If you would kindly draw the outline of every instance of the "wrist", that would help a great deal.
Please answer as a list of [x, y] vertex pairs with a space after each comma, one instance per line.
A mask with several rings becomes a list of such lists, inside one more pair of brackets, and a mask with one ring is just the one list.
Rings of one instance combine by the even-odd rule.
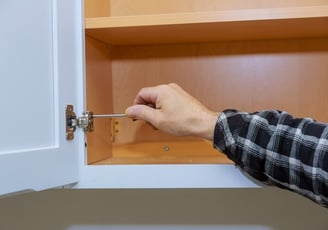
[[218, 117], [220, 113], [218, 112], [210, 111], [208, 111], [202, 115], [201, 118], [196, 135], [196, 136], [200, 137], [204, 139], [211, 140], [209, 141], [213, 140], [214, 133], [215, 127]]

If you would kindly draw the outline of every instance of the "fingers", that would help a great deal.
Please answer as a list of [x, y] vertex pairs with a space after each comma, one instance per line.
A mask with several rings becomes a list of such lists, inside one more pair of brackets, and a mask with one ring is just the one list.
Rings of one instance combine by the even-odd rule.
[[160, 106], [158, 102], [158, 98], [161, 92], [161, 88], [166, 86], [162, 85], [158, 85], [160, 86], [148, 87], [142, 88], [137, 95], [134, 101], [134, 105], [126, 109], [126, 113], [129, 117], [134, 119], [143, 120], [153, 125], [154, 125], [157, 120], [158, 115]]
[[158, 87], [160, 86], [156, 86], [154, 87], [146, 87], [141, 89], [137, 95], [134, 101], [134, 104], [142, 104], [146, 105], [150, 104], [154, 106], [152, 107], [155, 107], [158, 96]]
[[[160, 85], [152, 87], [146, 87], [141, 89], [137, 95], [134, 101], [134, 105], [130, 107], [126, 110], [127, 115], [131, 118], [137, 119], [144, 120], [154, 125], [162, 115], [161, 114], [165, 115], [166, 119], [169, 119], [173, 111], [176, 112], [175, 104], [175, 100], [179, 98], [181, 94], [187, 94], [177, 84], [173, 83], [166, 85]], [[166, 108], [162, 110], [163, 106]]]
[[130, 118], [147, 121], [153, 124], [156, 114], [156, 109], [153, 108], [146, 105], [142, 105], [138, 104], [139, 105], [134, 105], [127, 108], [126, 113], [128, 116]]
[[193, 135], [208, 139], [212, 138], [214, 132], [213, 128], [217, 118], [217, 114], [209, 110], [195, 98], [190, 95], [179, 86], [173, 83], [166, 85], [161, 85], [153, 87], [147, 87], [140, 90], [134, 101], [134, 105], [129, 107], [126, 111], [126, 114], [131, 118], [145, 121], [160, 130], [176, 136]]
[[177, 90], [183, 90], [180, 86], [175, 83], [170, 83], [167, 85]]

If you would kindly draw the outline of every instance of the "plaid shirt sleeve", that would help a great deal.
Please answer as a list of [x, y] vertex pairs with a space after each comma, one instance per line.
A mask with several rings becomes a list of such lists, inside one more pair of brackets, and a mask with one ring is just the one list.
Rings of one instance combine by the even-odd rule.
[[246, 113], [233, 110], [226, 110], [220, 114], [216, 124], [213, 141], [214, 147], [224, 153], [241, 168], [254, 178], [269, 184], [273, 184], [283, 188], [291, 190], [309, 198], [324, 207], [328, 207], [328, 125], [308, 118], [301, 119], [296, 118], [285, 112], [273, 110], [269, 110], [253, 113]]

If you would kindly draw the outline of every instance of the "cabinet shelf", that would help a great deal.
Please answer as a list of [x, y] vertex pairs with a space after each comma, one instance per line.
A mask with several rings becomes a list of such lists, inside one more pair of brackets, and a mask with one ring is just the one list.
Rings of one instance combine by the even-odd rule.
[[324, 37], [328, 36], [328, 5], [323, 5], [319, 6], [297, 7], [235, 10], [182, 13], [143, 15], [122, 16], [104, 17], [86, 18], [85, 25], [87, 35], [109, 44], [116, 45], [155, 44], [197, 42], [208, 42], [228, 40], [246, 40], [269, 39], [312, 37]]
[[179, 163], [188, 164], [192, 164], [196, 163], [199, 164], [211, 162], [213, 164], [219, 163], [224, 164], [231, 164], [232, 162], [223, 154], [214, 149], [211, 142], [202, 140], [197, 141], [165, 141], [145, 142], [126, 144], [113, 144], [112, 149], [112, 155], [110, 158], [94, 163], [99, 165], [108, 164], [181, 164]]

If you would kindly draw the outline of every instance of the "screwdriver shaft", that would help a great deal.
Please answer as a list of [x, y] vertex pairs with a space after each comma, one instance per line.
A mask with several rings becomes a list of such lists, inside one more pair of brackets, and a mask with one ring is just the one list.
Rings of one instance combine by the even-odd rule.
[[127, 114], [121, 113], [117, 113], [119, 114], [93, 114], [92, 117], [95, 118], [116, 118], [123, 117], [127, 117]]

